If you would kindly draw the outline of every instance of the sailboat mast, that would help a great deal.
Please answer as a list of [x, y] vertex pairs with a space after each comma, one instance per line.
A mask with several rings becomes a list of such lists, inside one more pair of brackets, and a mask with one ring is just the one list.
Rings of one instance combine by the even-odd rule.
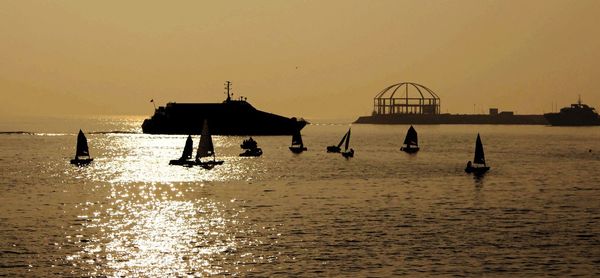
[[351, 130], [349, 129], [346, 135], [345, 146], [345, 151], [347, 151], [349, 147], [350, 138]]
[[338, 148], [343, 144], [344, 144], [345, 141], [347, 136], [348, 136], [348, 133], [346, 133], [342, 138], [338, 144], [337, 146]]
[[480, 135], [478, 134], [476, 142], [476, 145], [474, 159], [474, 163], [486, 165], [483, 147], [482, 142], [480, 138]]
[[230, 81], [226, 81], [225, 86], [227, 97], [226, 101], [230, 101], [231, 100], [230, 91], [231, 87], [231, 83]]

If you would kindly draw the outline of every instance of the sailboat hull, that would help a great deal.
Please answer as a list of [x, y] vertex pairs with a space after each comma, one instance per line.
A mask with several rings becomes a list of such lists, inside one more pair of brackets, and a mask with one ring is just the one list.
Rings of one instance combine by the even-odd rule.
[[170, 160], [169, 165], [187, 166], [190, 167], [196, 165], [196, 161], [192, 160], [179, 159], [175, 160]]
[[332, 153], [339, 153], [341, 152], [341, 148], [336, 146], [328, 146], [327, 148], [327, 152]]
[[93, 158], [81, 159], [76, 159], [78, 158], [70, 160], [70, 163], [79, 166], [81, 166], [90, 164], [93, 160]]
[[197, 165], [205, 169], [210, 169], [215, 168], [213, 167], [217, 165], [221, 165], [225, 162], [224, 161], [220, 161], [214, 160], [215, 161], [210, 161], [202, 162], [198, 161], [196, 165]]
[[307, 150], [307, 148], [305, 147], [289, 147], [290, 151], [292, 151], [294, 153], [302, 153], [302, 152]]
[[401, 149], [400, 150], [405, 152], [408, 153], [412, 154], [417, 152], [421, 149], [418, 147], [401, 147]]
[[180, 159], [176, 160], [170, 160], [169, 165], [173, 165], [184, 166], [188, 167], [199, 166], [203, 167], [208, 166], [222, 165], [225, 161], [217, 161], [219, 160], [212, 161], [208, 161], [204, 162], [196, 160], [183, 160]]
[[248, 149], [243, 153], [239, 154], [240, 157], [257, 157], [262, 155], [262, 149], [260, 148], [256, 148], [254, 149]]
[[468, 166], [465, 169], [465, 171], [466, 173], [481, 174], [485, 173], [491, 168], [487, 166], [480, 167], [476, 167]]

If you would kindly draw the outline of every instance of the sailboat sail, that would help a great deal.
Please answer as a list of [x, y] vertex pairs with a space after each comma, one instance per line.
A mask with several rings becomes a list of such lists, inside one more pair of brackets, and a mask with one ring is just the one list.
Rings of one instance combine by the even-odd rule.
[[206, 120], [204, 122], [200, 140], [196, 156], [196, 159], [201, 159], [199, 158], [205, 157], [214, 156], [214, 149], [212, 139], [208, 129], [208, 124]]
[[404, 142], [404, 143], [407, 147], [410, 146], [418, 146], [418, 139], [416, 130], [414, 129], [412, 125], [411, 125], [407, 132]]
[[473, 162], [477, 164], [481, 164], [485, 165], [486, 164], [485, 160], [483, 146], [480, 137], [479, 133], [477, 137], [476, 144], [475, 153]]
[[87, 156], [89, 157], [89, 150], [86, 137], [85, 137], [84, 133], [80, 130], [78, 134], [77, 140], [76, 155], [75, 154], [76, 157]]
[[184, 149], [182, 155], [181, 159], [190, 159], [192, 158], [193, 150], [193, 142], [191, 136], [192, 135], [188, 135]]
[[344, 137], [345, 137], [345, 151], [348, 151], [350, 139], [351, 130], [349, 128], [349, 130]]
[[299, 131], [297, 131], [297, 132], [293, 134], [292, 139], [292, 146], [296, 146], [297, 145], [302, 147], [303, 145], [303, 143], [301, 135]]
[[338, 144], [337, 147], [340, 148], [341, 146], [345, 141], [348, 136], [348, 133], [346, 133], [342, 138]]

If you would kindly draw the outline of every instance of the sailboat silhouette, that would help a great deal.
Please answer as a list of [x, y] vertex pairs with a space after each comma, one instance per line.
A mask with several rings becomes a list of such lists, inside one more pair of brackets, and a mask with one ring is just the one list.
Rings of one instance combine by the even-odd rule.
[[344, 137], [345, 138], [344, 142], [345, 148], [344, 146], [344, 151], [342, 152], [342, 156], [345, 156], [343, 157], [348, 158], [353, 157], [354, 153], [354, 151], [351, 147], [349, 150], [349, 146], [351, 131], [351, 129], [350, 128]]
[[70, 160], [70, 163], [73, 164], [80, 166], [82, 165], [86, 165], [92, 162], [94, 158], [91, 158], [89, 154], [89, 150], [88, 146], [87, 139], [82, 131], [83, 130], [80, 130], [77, 138], [76, 153], [74, 159]]
[[193, 153], [193, 141], [191, 137], [191, 135], [188, 135], [182, 155], [179, 159], [173, 160], [172, 160], [168, 163], [171, 165], [175, 165], [192, 166], [195, 164], [195, 160], [191, 160]]
[[348, 132], [344, 134], [344, 135], [340, 141], [337, 145], [328, 146], [327, 148], [327, 152], [337, 153], [341, 152], [341, 146], [346, 140], [346, 138], [349, 134], [349, 132]]
[[469, 161], [465, 169], [465, 172], [470, 173], [478, 174], [482, 174], [488, 171], [490, 168], [486, 163], [485, 158], [482, 141], [481, 140], [479, 133], [478, 133], [476, 141], [475, 151], [474, 158], [473, 162]]
[[[196, 155], [196, 165], [199, 165], [205, 168], [211, 168], [217, 165], [221, 165], [225, 161], [216, 160], [216, 155], [214, 150], [214, 146], [212, 141], [212, 137], [209, 131], [208, 124], [207, 120], [205, 118], [203, 125], [203, 127]], [[201, 161], [201, 159], [206, 157], [212, 157], [212, 159], [204, 162]]]
[[415, 153], [419, 151], [418, 140], [418, 136], [416, 131], [412, 125], [411, 125], [407, 132], [403, 145], [400, 150], [403, 151], [407, 153]]
[[302, 137], [299, 130], [295, 133], [293, 134], [292, 139], [292, 143], [290, 147], [288, 148], [294, 153], [300, 153], [307, 150], [307, 149], [304, 145], [302, 139]]

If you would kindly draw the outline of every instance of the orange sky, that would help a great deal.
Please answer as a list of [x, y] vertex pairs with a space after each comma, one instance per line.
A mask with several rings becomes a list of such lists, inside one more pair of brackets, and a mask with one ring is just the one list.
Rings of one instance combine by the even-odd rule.
[[224, 99], [223, 82], [231, 79], [235, 95], [245, 95], [256, 108], [284, 115], [311, 118], [353, 118], [371, 113], [373, 95], [390, 84], [407, 81], [420, 83], [434, 90], [442, 98], [442, 112], [471, 113], [475, 104], [479, 111], [493, 106], [523, 114], [548, 112], [555, 101], [559, 108], [575, 101], [580, 93], [585, 102], [600, 109], [600, 35], [600, 0], [559, 1], [472, 0], [434, 1], [275, 1], [1, 1], [0, 7], [0, 115], [6, 118], [24, 115], [135, 114], [148, 115], [152, 114], [151, 97], [160, 105], [169, 101], [186, 102], [219, 102]]

